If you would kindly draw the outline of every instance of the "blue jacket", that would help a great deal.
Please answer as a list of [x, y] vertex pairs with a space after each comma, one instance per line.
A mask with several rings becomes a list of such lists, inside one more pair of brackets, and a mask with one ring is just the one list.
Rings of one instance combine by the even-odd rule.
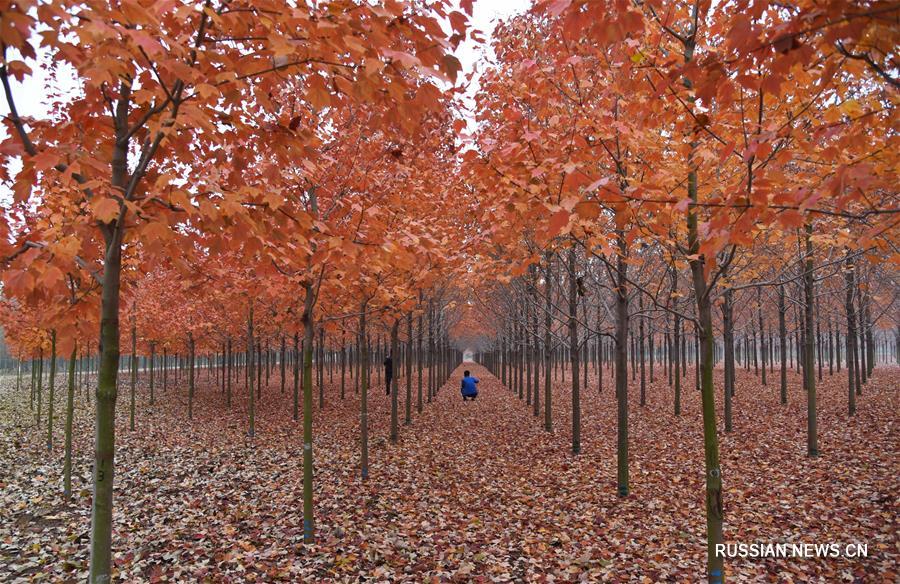
[[476, 384], [478, 384], [479, 380], [472, 376], [467, 377], [463, 377], [461, 381], [461, 392], [463, 396], [473, 396], [477, 395], [477, 388]]

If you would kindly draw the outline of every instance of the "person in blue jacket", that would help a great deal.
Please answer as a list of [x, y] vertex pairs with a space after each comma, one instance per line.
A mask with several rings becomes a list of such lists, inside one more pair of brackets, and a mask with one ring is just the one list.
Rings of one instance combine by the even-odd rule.
[[464, 376], [461, 381], [461, 392], [463, 397], [463, 401], [467, 401], [470, 397], [474, 401], [478, 393], [477, 389], [478, 379], [470, 375], [470, 371], [464, 371]]

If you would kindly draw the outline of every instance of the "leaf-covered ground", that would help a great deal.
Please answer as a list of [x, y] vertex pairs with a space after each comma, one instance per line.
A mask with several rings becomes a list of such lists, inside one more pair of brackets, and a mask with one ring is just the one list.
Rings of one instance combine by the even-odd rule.
[[[582, 455], [570, 454], [570, 394], [563, 378], [554, 383], [554, 433], [548, 435], [526, 405], [477, 365], [473, 372], [482, 379], [478, 401], [463, 403], [457, 391], [460, 369], [411, 426], [403, 426], [397, 446], [388, 442], [389, 402], [381, 388], [371, 390], [371, 479], [359, 480], [358, 399], [350, 382], [344, 402], [338, 399], [337, 379], [327, 387], [325, 409], [316, 412], [315, 431], [317, 544], [302, 545], [302, 476], [299, 425], [291, 419], [291, 394], [280, 394], [276, 378], [262, 395], [255, 439], [247, 439], [244, 395], [229, 412], [213, 380], [197, 391], [193, 422], [187, 419], [186, 390], [157, 391], [157, 404], [150, 408], [145, 387], [139, 389], [137, 430], [128, 432], [128, 389], [119, 388], [114, 544], [117, 579], [123, 582], [367, 581], [392, 582], [458, 582], [699, 581], [705, 565], [703, 460], [698, 392], [689, 373], [683, 392], [683, 415], [674, 417], [672, 390], [660, 379], [648, 387], [648, 405], [639, 407], [637, 383], [630, 385], [631, 496], [620, 500], [615, 492], [615, 403], [608, 374], [601, 394], [593, 371], [583, 391]], [[880, 368], [864, 389], [856, 417], [846, 417], [845, 373], [825, 377], [820, 387], [820, 458], [806, 458], [806, 398], [792, 373], [789, 406], [779, 406], [777, 380], [764, 387], [751, 372], [740, 371], [735, 402], [735, 432], [725, 436], [720, 426], [727, 542], [868, 543], [868, 558], [728, 560], [727, 573], [733, 580], [752, 582], [896, 582], [899, 558], [897, 494], [900, 490], [897, 417], [900, 368]], [[46, 451], [46, 418], [36, 427], [27, 394], [7, 378], [0, 393], [0, 581], [83, 581], [86, 576], [90, 503], [91, 405], [80, 392], [77, 399], [75, 500], [69, 505], [62, 500], [62, 396], [57, 393], [57, 426], [53, 453]]]

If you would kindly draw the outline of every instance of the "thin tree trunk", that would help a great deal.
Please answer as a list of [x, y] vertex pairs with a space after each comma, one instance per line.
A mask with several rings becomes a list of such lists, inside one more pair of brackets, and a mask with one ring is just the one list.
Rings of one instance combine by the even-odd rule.
[[422, 415], [423, 409], [423, 382], [424, 362], [423, 341], [424, 335], [423, 318], [423, 314], [420, 310], [418, 317], [417, 358], [416, 356], [418, 374], [417, 387], [417, 413]]
[[226, 342], [225, 366], [227, 366], [226, 385], [226, 405], [230, 410], [232, 402], [232, 383], [233, 363], [232, 342], [229, 335]]
[[572, 402], [572, 452], [576, 455], [581, 453], [581, 408], [580, 399], [578, 333], [577, 324], [577, 284], [575, 247], [569, 249], [568, 268], [569, 288], [568, 292], [569, 312], [568, 326], [569, 338], [569, 348], [571, 368]]
[[411, 424], [412, 418], [412, 368], [413, 346], [413, 316], [411, 311], [407, 315], [407, 337], [405, 361], [406, 377], [406, 390], [405, 413], [405, 419], [404, 424], [407, 425]]
[[855, 375], [853, 359], [849, 358], [853, 353], [856, 334], [855, 327], [856, 319], [853, 296], [856, 288], [854, 280], [854, 266], [852, 258], [848, 252], [846, 252], [846, 268], [844, 272], [846, 289], [845, 296], [845, 306], [847, 322], [847, 332], [846, 341], [847, 345], [848, 365], [847, 369], [848, 375], [848, 412], [850, 416], [855, 415], [857, 407], [856, 401], [855, 380]]
[[785, 293], [783, 284], [778, 287], [779, 332], [780, 352], [780, 367], [781, 371], [780, 380], [780, 400], [783, 405], [787, 405], [787, 358], [786, 335], [787, 337], [786, 324]]
[[645, 394], [646, 390], [645, 365], [645, 326], [643, 312], [643, 296], [639, 294], [639, 310], [641, 313], [639, 324], [639, 348], [640, 370], [640, 406], [643, 407], [646, 403], [646, 398]]
[[247, 387], [249, 394], [249, 427], [248, 434], [252, 439], [255, 435], [255, 394], [253, 385], [254, 377], [254, 345], [253, 322], [253, 305], [251, 301], [249, 308], [247, 346], [246, 357], [247, 361], [246, 366], [246, 377]]
[[540, 417], [541, 412], [540, 403], [540, 364], [541, 360], [540, 351], [540, 324], [538, 310], [539, 297], [535, 293], [535, 297], [531, 312], [533, 317], [534, 337], [532, 348], [532, 357], [534, 364], [534, 374], [533, 385], [534, 389], [533, 414], [536, 417]]
[[154, 377], [155, 355], [155, 343], [151, 341], [150, 346], [149, 374], [150, 405], [153, 406], [155, 402], [154, 391]]
[[[91, 547], [89, 583], [94, 584], [107, 584], [111, 579], [111, 547], [115, 436], [115, 407], [117, 395], [117, 379], [119, 359], [119, 314], [122, 240], [123, 226], [119, 223], [105, 227], [105, 254], [101, 288], [100, 361], [97, 375], [95, 436], [92, 509], [91, 514]], [[114, 184], [124, 185], [124, 175], [127, 151], [122, 147], [115, 147]]]
[[821, 320], [820, 301], [817, 296], [815, 310], [816, 318], [816, 344], [817, 358], [818, 380], [822, 382], [823, 370], [823, 348], [821, 330]]
[[[397, 375], [392, 373], [390, 382], [391, 400], [391, 416], [390, 437], [391, 443], [397, 443], [399, 437], [398, 386]], [[400, 321], [399, 317], [395, 317], [391, 330], [391, 337], [390, 341], [391, 345], [389, 357], [391, 358], [393, 367], [393, 361], [397, 358], [399, 346], [398, 335]]]
[[758, 318], [760, 333], [760, 341], [761, 373], [761, 382], [763, 386], [767, 386], [766, 365], [766, 359], [767, 355], [766, 350], [765, 331], [762, 308], [762, 299], [761, 297], [762, 291], [761, 287], [757, 287], [757, 300]]
[[813, 356], [814, 358], [813, 336], [814, 264], [812, 255], [813, 251], [811, 239], [812, 233], [812, 222], [807, 222], [805, 239], [806, 255], [804, 280], [805, 302], [805, 327], [804, 374], [806, 380], [807, 394], [808, 456], [815, 457], [819, 456], [817, 441], [817, 402]]
[[49, 387], [48, 406], [48, 423], [47, 446], [47, 451], [52, 451], [53, 439], [54, 400], [56, 369], [57, 365], [56, 352], [56, 332], [54, 328], [50, 333], [51, 341], [50, 369], [48, 383]]
[[[725, 380], [724, 387], [724, 404], [725, 432], [730, 433], [733, 429], [733, 405], [732, 400], [736, 374], [734, 344], [733, 290], [727, 288], [724, 293], [724, 302], [722, 308], [724, 335], [724, 376]], [[703, 387], [701, 374], [701, 393]]]
[[280, 373], [280, 392], [282, 395], [285, 391], [286, 379], [286, 340], [284, 335], [282, 333], [281, 337], [281, 341], [279, 365]]
[[627, 388], [628, 382], [626, 370], [627, 364], [628, 309], [627, 286], [627, 245], [623, 232], [617, 231], [618, 250], [616, 270], [616, 304], [615, 375], [617, 407], [617, 493], [619, 497], [627, 497], [629, 493], [628, 441], [628, 395]]
[[[681, 412], [681, 353], [680, 348], [681, 320], [679, 316], [675, 314], [674, 321], [674, 340], [673, 344], [674, 352], [674, 383], [675, 387], [674, 392], [674, 416], [680, 416]], [[672, 276], [672, 291], [673, 297], [677, 290], [677, 271], [673, 265]], [[673, 301], [677, 309], [677, 302]]]
[[193, 400], [195, 389], [195, 344], [192, 332], [190, 332], [188, 336], [189, 344], [189, 389], [188, 412], [188, 418], [192, 420], [192, 412]]
[[[724, 540], [723, 531], [722, 478], [719, 463], [719, 458], [713, 373], [713, 347], [714, 335], [711, 311], [710, 291], [705, 276], [705, 259], [700, 253], [700, 244], [698, 236], [698, 220], [696, 207], [689, 207], [687, 220], [689, 259], [701, 336], [701, 392], [706, 478], [707, 552], [707, 579], [710, 584], [721, 584], [725, 581], [723, 556], [715, 551]], [[694, 158], [697, 142], [691, 141], [687, 162], [689, 167], [687, 188], [690, 201], [695, 205], [698, 201], [698, 173]], [[685, 61], [690, 62], [693, 58], [696, 24], [685, 45]], [[694, 4], [692, 11], [693, 21], [696, 23], [698, 6]], [[691, 82], [685, 79], [685, 86], [691, 90]]]
[[867, 286], [862, 296], [863, 304], [862, 308], [863, 312], [864, 329], [863, 330], [866, 339], [867, 361], [866, 359], [868, 377], [871, 377], [874, 371], [876, 357], [872, 318], [871, 317], [871, 310], [870, 306], [871, 302], [869, 287]]
[[341, 345], [340, 354], [341, 382], [340, 399], [345, 400], [346, 375], [347, 371], [347, 357], [346, 334], [346, 329], [342, 327]]
[[314, 292], [312, 284], [305, 284], [304, 310], [301, 319], [304, 331], [303, 350], [303, 496], [303, 509], [304, 543], [313, 543], [315, 534], [313, 499], [313, 478], [314, 474], [313, 461], [313, 390], [312, 367], [315, 326], [313, 311], [314, 305]]
[[[525, 320], [522, 328], [523, 333], [524, 349], [523, 358], [525, 366], [526, 398], [526, 405], [529, 410], [532, 402], [531, 347], [531, 342], [532, 338], [530, 328], [529, 316], [530, 310], [530, 303], [526, 300], [522, 312], [522, 318]], [[578, 374], [576, 370], [575, 374], [576, 378]]]
[[129, 426], [130, 431], [134, 431], [135, 427], [136, 393], [137, 364], [136, 345], [136, 327], [132, 318], [131, 336], [130, 375], [130, 403]]
[[362, 365], [360, 374], [361, 392], [360, 412], [361, 426], [361, 477], [363, 481], [368, 480], [368, 405], [367, 401], [368, 395], [368, 344], [366, 341], [366, 320], [365, 316], [368, 303], [364, 301], [361, 305], [359, 329], [361, 352], [361, 359]]
[[317, 370], [318, 374], [319, 404], [321, 410], [324, 406], [324, 367], [325, 345], [324, 327], [319, 329], [318, 360]]
[[299, 332], [294, 332], [294, 351], [293, 374], [293, 402], [292, 417], [294, 421], [299, 421], [299, 391], [300, 379], [301, 363], [305, 358], [305, 351], [301, 348], [299, 340]]
[[552, 289], [552, 260], [553, 256], [548, 252], [545, 256], [545, 309], [544, 332], [544, 427], [546, 432], [552, 432], [552, 393], [551, 389], [552, 361], [551, 329], [552, 325], [552, 301], [551, 297]]
[[261, 399], [261, 390], [263, 386], [262, 379], [263, 373], [266, 369], [266, 365], [263, 359], [262, 342], [258, 340], [255, 348], [256, 356], [256, 366], [255, 370], [257, 375], [256, 378], [256, 385], [257, 399]]
[[74, 407], [75, 381], [75, 363], [77, 356], [77, 342], [72, 351], [68, 365], [68, 379], [65, 430], [64, 480], [64, 498], [70, 501], [72, 494], [71, 478], [72, 468], [72, 450]]

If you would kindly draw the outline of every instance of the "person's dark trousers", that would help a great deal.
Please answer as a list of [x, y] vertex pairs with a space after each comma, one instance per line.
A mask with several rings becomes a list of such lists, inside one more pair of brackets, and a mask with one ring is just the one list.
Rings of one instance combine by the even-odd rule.
[[387, 395], [390, 395], [392, 378], [390, 377], [386, 377], [386, 386], [387, 392], [386, 390]]

